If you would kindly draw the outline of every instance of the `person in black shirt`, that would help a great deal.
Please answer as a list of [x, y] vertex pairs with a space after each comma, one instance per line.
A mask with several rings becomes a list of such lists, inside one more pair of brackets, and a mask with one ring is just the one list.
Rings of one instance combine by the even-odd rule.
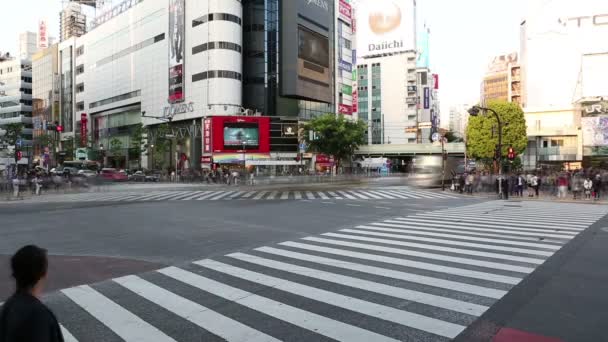
[[47, 251], [36, 246], [31, 245], [21, 248], [11, 259], [12, 274], [16, 282], [16, 291], [4, 304], [0, 313], [0, 342], [64, 342], [59, 324], [55, 316], [40, 300], [46, 280], [48, 266]]

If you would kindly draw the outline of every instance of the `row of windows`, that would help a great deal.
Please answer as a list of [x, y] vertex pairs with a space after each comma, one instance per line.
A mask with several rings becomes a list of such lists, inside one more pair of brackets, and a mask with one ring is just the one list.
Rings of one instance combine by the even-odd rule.
[[163, 33], [152, 38], [144, 40], [143, 42], [137, 44], [123, 50], [117, 53], [99, 60], [96, 64], [97, 67], [108, 63], [137, 51], [155, 43], [159, 42], [165, 39], [165, 34]]
[[250, 24], [244, 26], [243, 29], [244, 32], [261, 32], [265, 31], [265, 27], [264, 24]]
[[80, 83], [76, 85], [76, 93], [79, 93], [84, 92], [84, 83]]
[[207, 22], [217, 20], [228, 21], [236, 23], [239, 25], [242, 23], [241, 18], [235, 15], [227, 13], [212, 13], [205, 15], [193, 20], [192, 23], [192, 27], [195, 27], [203, 24]]
[[17, 117], [22, 116], [24, 116], [29, 117], [33, 113], [25, 111], [21, 111], [19, 112], [14, 112], [4, 113], [0, 114], [0, 118], [5, 119]]
[[241, 53], [242, 49], [240, 45], [231, 42], [219, 41], [217, 42], [210, 42], [199, 45], [192, 48], [192, 53], [193, 55], [199, 53], [209, 50], [216, 49], [224, 49], [236, 51], [240, 53]]
[[211, 70], [192, 75], [192, 82], [194, 82], [212, 78], [226, 78], [235, 79], [241, 81], [243, 76], [238, 72], [226, 70]]
[[76, 66], [76, 75], [80, 75], [80, 74], [84, 73], [84, 66], [83, 64]]
[[90, 109], [93, 108], [105, 105], [112, 103], [129, 99], [135, 97], [141, 96], [141, 90], [137, 90], [132, 92], [120, 95], [119, 95], [106, 99], [90, 103], [89, 106]]

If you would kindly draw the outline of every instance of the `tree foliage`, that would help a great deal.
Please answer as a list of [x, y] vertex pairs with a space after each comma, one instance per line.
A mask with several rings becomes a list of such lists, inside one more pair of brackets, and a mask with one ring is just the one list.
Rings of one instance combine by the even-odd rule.
[[153, 168], [158, 169], [165, 169], [167, 166], [167, 162], [165, 159], [167, 153], [170, 149], [171, 140], [165, 137], [172, 132], [168, 123], [164, 123], [156, 127], [155, 132], [155, 138], [152, 144], [153, 146], [152, 150], [153, 160]]
[[444, 135], [444, 136], [447, 140], [448, 143], [462, 142], [463, 140], [461, 137], [454, 132], [452, 131], [447, 131]]
[[51, 146], [54, 142], [54, 137], [47, 133], [42, 133], [34, 139], [36, 144], [37, 144], [42, 147], [51, 147]]
[[76, 143], [74, 137], [69, 136], [63, 144], [65, 153], [66, 153], [67, 160], [71, 160], [75, 158], [75, 152], [76, 148], [75, 145]]
[[[477, 117], [470, 117], [466, 133], [467, 139], [467, 151], [469, 155], [475, 158], [488, 161], [493, 159], [496, 147], [498, 143], [498, 127], [496, 119], [492, 113], [488, 111], [485, 115], [481, 112]], [[489, 101], [487, 106], [497, 112], [503, 124], [502, 155], [506, 156], [510, 145], [519, 154], [524, 152], [527, 145], [526, 124], [523, 109], [517, 104], [504, 101]]]
[[121, 157], [123, 152], [123, 148], [121, 140], [115, 137], [110, 140], [110, 153], [115, 157]]
[[[322, 153], [334, 157], [338, 162], [351, 157], [359, 146], [365, 143], [366, 124], [362, 121], [346, 120], [343, 115], [337, 116], [333, 114], [327, 114], [315, 118], [303, 125], [305, 139], [309, 150], [313, 152]], [[314, 134], [309, 134], [309, 132], [314, 132]]]
[[17, 141], [21, 135], [22, 132], [24, 127], [23, 124], [19, 123], [11, 123], [4, 126], [4, 130], [6, 131], [5, 137], [4, 138], [8, 145], [15, 145]]
[[145, 149], [145, 141], [144, 136], [147, 132], [146, 128], [140, 123], [132, 130], [130, 138], [130, 145], [131, 152], [137, 156], [138, 164], [141, 170], [141, 156]]

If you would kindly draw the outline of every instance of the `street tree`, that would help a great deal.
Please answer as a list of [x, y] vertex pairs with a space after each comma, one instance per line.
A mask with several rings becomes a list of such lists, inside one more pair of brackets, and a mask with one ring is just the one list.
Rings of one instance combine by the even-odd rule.
[[444, 136], [447, 140], [448, 143], [464, 142], [463, 141], [462, 137], [461, 137], [454, 132], [452, 131], [447, 131], [444, 135]]
[[9, 145], [15, 145], [17, 141], [21, 135], [24, 127], [23, 124], [19, 123], [11, 123], [4, 126], [4, 130], [6, 131], [4, 138], [4, 139], [8, 144]]
[[165, 159], [167, 153], [170, 149], [171, 140], [166, 136], [171, 133], [171, 129], [168, 123], [164, 123], [157, 126], [154, 131], [154, 138], [152, 141], [153, 149], [152, 147], [153, 164], [153, 168], [163, 170], [167, 167], [167, 163]]
[[[469, 119], [466, 135], [467, 139], [467, 153], [472, 157], [480, 160], [489, 165], [495, 156], [496, 147], [498, 143], [498, 125], [495, 116], [490, 113], [486, 113], [486, 115], [472, 116]], [[502, 155], [506, 157], [509, 146], [513, 148], [518, 155], [522, 153], [526, 150], [527, 142], [526, 123], [523, 110], [518, 104], [504, 101], [488, 101], [487, 107], [497, 112], [503, 124], [502, 147]]]
[[138, 168], [141, 169], [141, 156], [145, 149], [145, 141], [144, 136], [147, 132], [145, 127], [141, 123], [136, 125], [136, 127], [132, 130], [130, 138], [130, 149], [131, 153], [137, 157], [138, 163]]
[[53, 145], [54, 141], [54, 137], [47, 133], [43, 133], [34, 138], [35, 143], [40, 146], [44, 148], [45, 147], [49, 147], [49, 148]]
[[118, 162], [122, 159], [123, 149], [123, 145], [121, 140], [115, 137], [110, 140], [110, 145], [109, 150], [114, 159]]
[[315, 118], [303, 125], [304, 134], [308, 147], [309, 151], [325, 154], [329, 156], [333, 156], [338, 164], [343, 160], [350, 159], [359, 146], [365, 143], [365, 133], [368, 126], [362, 121], [347, 120], [343, 115], [326, 114]]
[[66, 153], [66, 159], [68, 160], [72, 160], [75, 158], [75, 154], [76, 146], [75, 147], [76, 142], [74, 138], [74, 137], [71, 136], [67, 138], [63, 144], [64, 148], [64, 152]]

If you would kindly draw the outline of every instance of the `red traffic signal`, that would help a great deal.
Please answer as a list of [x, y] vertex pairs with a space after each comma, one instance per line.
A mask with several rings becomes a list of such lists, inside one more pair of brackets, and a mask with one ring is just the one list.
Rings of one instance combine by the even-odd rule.
[[63, 132], [63, 126], [61, 125], [57, 125], [56, 127], [56, 131], [60, 133]]
[[515, 153], [514, 149], [511, 147], [509, 147], [508, 152], [508, 157], [511, 161], [512, 160], [514, 159], [516, 154]]

